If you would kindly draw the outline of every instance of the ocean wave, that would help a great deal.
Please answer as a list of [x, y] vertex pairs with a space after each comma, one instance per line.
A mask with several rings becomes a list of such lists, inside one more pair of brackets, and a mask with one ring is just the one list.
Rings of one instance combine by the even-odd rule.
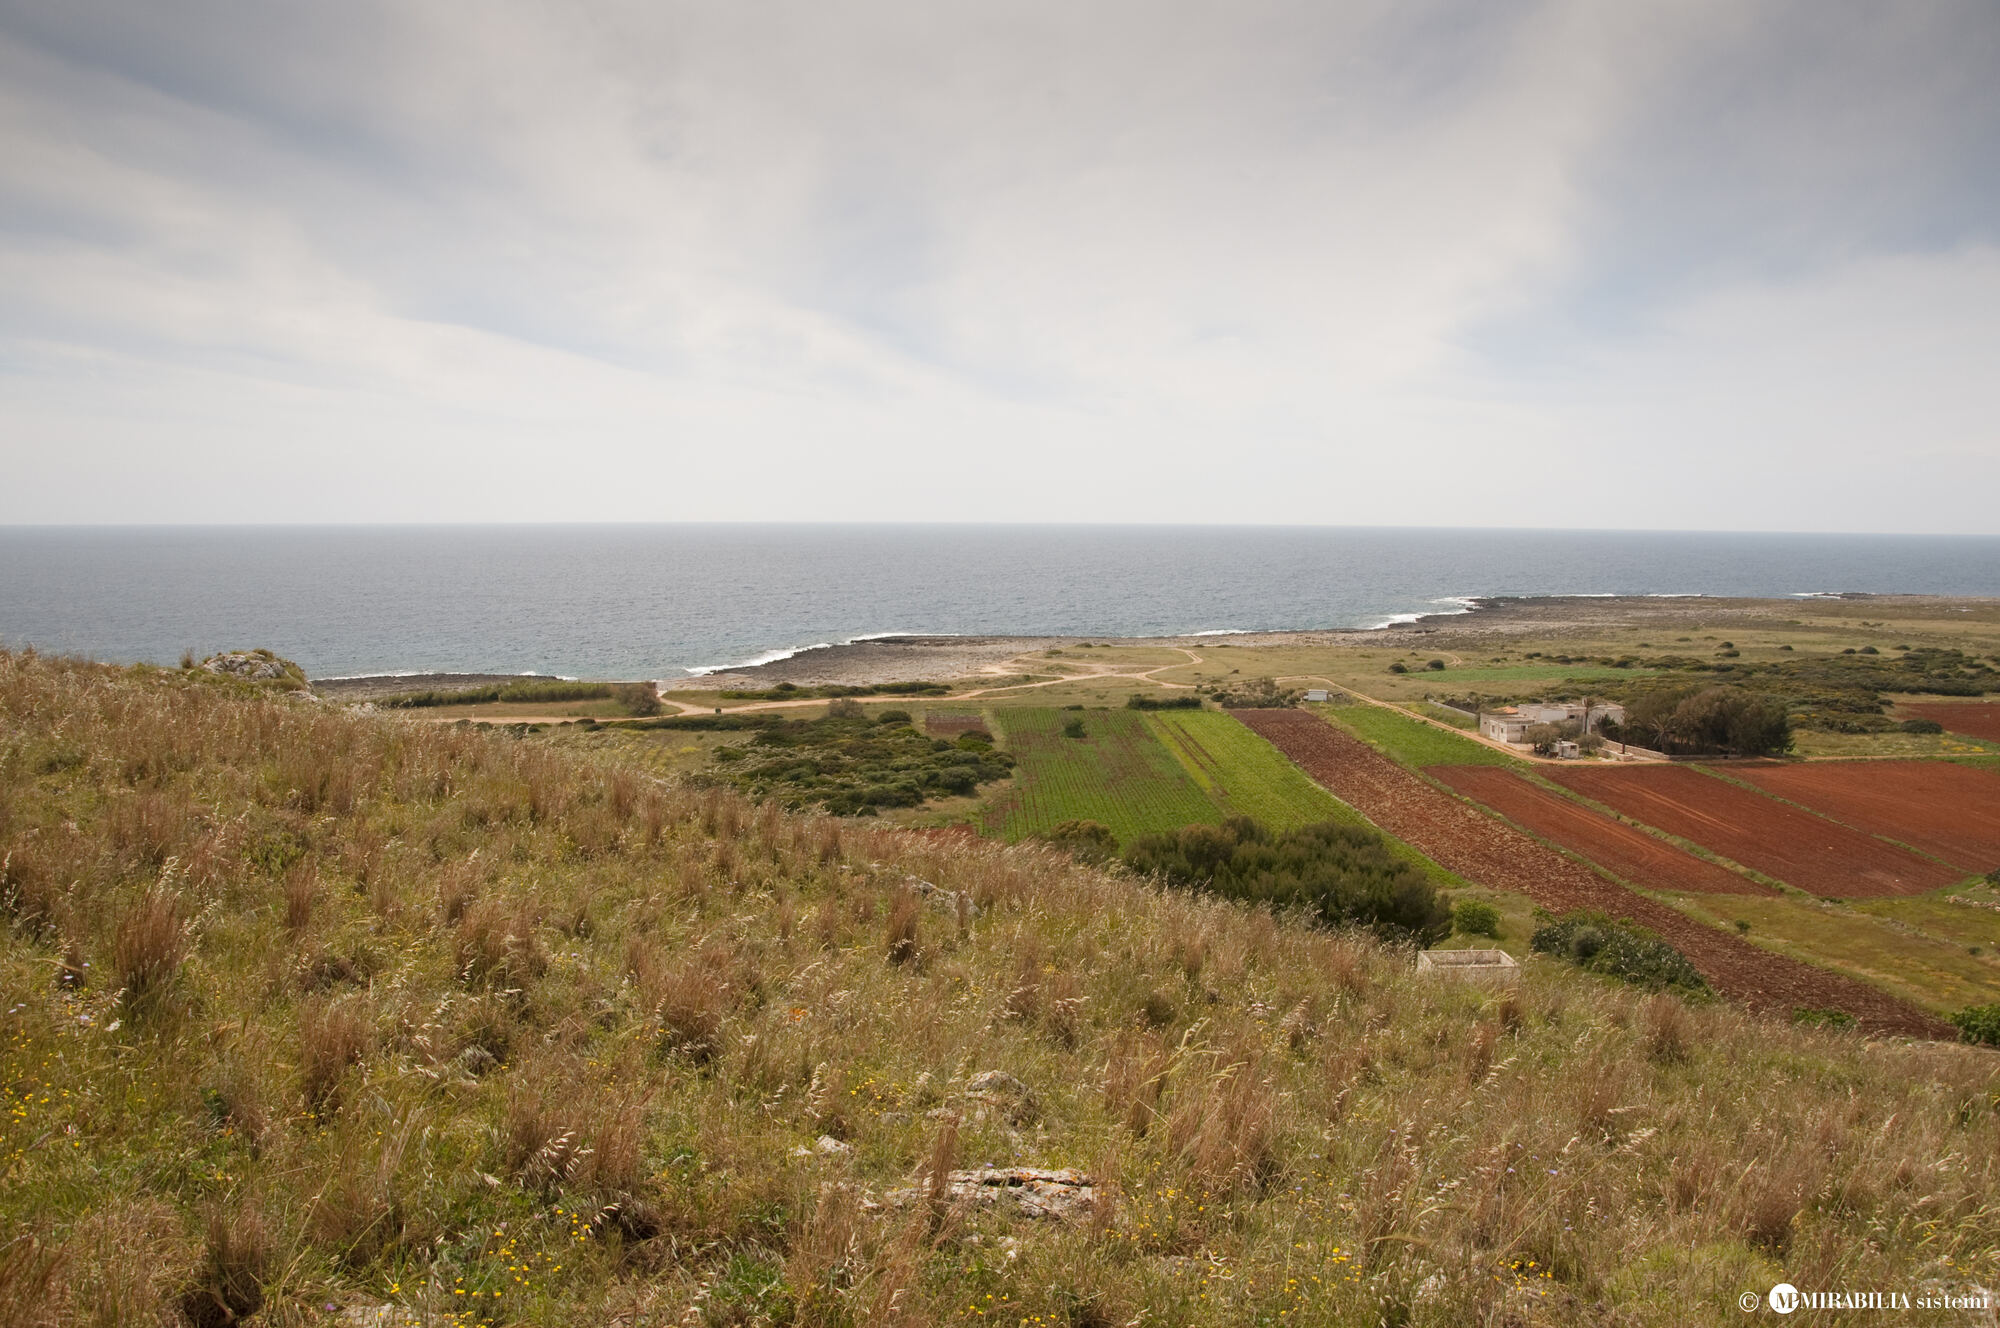
[[1365, 630], [1382, 630], [1393, 626], [1404, 625], [1418, 621], [1426, 615], [1417, 613], [1405, 613], [1392, 615], [1365, 628]]
[[1191, 632], [1183, 634], [1190, 637], [1207, 637], [1246, 634], [1253, 634], [1256, 629], [1209, 629]]

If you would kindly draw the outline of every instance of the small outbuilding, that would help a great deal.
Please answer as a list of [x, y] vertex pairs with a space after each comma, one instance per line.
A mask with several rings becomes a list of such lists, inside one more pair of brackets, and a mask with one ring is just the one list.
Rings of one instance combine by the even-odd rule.
[[1326, 689], [1308, 689], [1304, 695], [1305, 701], [1323, 703], [1330, 701], [1330, 692]]

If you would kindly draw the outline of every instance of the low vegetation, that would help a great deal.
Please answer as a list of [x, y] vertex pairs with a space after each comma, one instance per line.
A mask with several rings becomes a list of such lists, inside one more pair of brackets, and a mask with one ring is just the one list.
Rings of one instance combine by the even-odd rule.
[[1151, 711], [1200, 710], [1204, 704], [1201, 696], [1193, 694], [1164, 695], [1136, 693], [1129, 696], [1126, 704], [1128, 709]]
[[1223, 709], [1253, 709], [1286, 708], [1298, 705], [1303, 696], [1302, 689], [1283, 687], [1270, 677], [1260, 677], [1242, 681], [1215, 685], [1208, 688], [1204, 694]]
[[1362, 925], [1391, 940], [1435, 941], [1450, 933], [1451, 913], [1428, 878], [1392, 853], [1380, 833], [1333, 821], [1273, 832], [1247, 817], [1232, 816], [1219, 827], [1192, 825], [1172, 834], [1140, 837], [1126, 848], [1123, 862], [1136, 873], [1289, 912], [1299, 912], [1324, 925]]
[[719, 692], [721, 699], [763, 701], [848, 698], [878, 696], [909, 697], [938, 697], [950, 695], [952, 689], [948, 684], [924, 681], [892, 681], [874, 684], [850, 685], [837, 684], [801, 685], [783, 681], [768, 689], [730, 689]]
[[396, 694], [376, 699], [372, 704], [383, 709], [409, 709], [459, 705], [502, 703], [554, 703], [611, 699], [618, 684], [557, 679], [526, 679], [518, 681], [459, 689], [435, 689]]
[[1707, 992], [1707, 984], [1686, 957], [1664, 940], [1645, 929], [1592, 912], [1580, 911], [1546, 923], [1536, 931], [1529, 942], [1532, 950], [1570, 961], [1588, 970], [1652, 989], [1674, 988], [1690, 994]]
[[1982, 1006], [1969, 1007], [1950, 1016], [1951, 1022], [1959, 1028], [1965, 1041], [2000, 1047], [2000, 1004], [1991, 1004]]
[[658, 722], [658, 726], [691, 729], [728, 727], [755, 734], [746, 745], [719, 747], [713, 776], [752, 796], [772, 798], [791, 808], [815, 807], [837, 815], [871, 815], [884, 808], [919, 807], [930, 799], [971, 795], [982, 785], [1008, 777], [1014, 758], [995, 749], [983, 733], [967, 732], [955, 740], [930, 737], [913, 727], [908, 711], [891, 711], [872, 717], [855, 701], [834, 701], [825, 717], [801, 719], [769, 714], [677, 717]]
[[1452, 905], [1451, 918], [1453, 931], [1460, 934], [1498, 939], [1501, 933], [1501, 918], [1498, 910], [1491, 904], [1477, 900], [1462, 900]]
[[[534, 739], [378, 718], [151, 673], [0, 653], [0, 1092], [0, 1314], [10, 1324], [706, 1324], [1513, 1324], [1742, 1322], [1737, 1295], [1772, 1283], [1968, 1290], [2000, 1284], [2000, 1058], [1967, 1044], [1877, 1042], [1629, 990], [1564, 964], [1531, 960], [1510, 993], [1416, 977], [1405, 950], [1210, 895], [1094, 873], [1043, 847], [928, 838], [781, 810], [726, 790], [675, 787]], [[1033, 1220], [954, 1196], [953, 1170], [990, 1163], [1073, 1167], [1093, 1184], [1068, 1217]]]
[[1393, 758], [1416, 769], [1437, 765], [1495, 765], [1522, 768], [1527, 764], [1517, 758], [1459, 734], [1384, 706], [1354, 705], [1328, 710], [1327, 716]]

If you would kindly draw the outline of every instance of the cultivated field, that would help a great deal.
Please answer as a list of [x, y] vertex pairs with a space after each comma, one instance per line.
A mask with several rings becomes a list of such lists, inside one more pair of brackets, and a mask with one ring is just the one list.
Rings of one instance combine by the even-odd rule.
[[1332, 819], [1356, 819], [1350, 809], [1345, 808], [1267, 742], [1228, 715], [1213, 711], [1154, 712], [1148, 720], [1197, 785], [1228, 814], [1248, 815], [1269, 828], [1280, 830]]
[[1553, 912], [1593, 909], [1641, 923], [1680, 949], [1717, 990], [1756, 1009], [1780, 1012], [1823, 1009], [1842, 1010], [1873, 1029], [1939, 1037], [1954, 1036], [1949, 1025], [1865, 983], [1758, 948], [1624, 887], [1452, 797], [1413, 772], [1316, 716], [1295, 709], [1234, 712], [1338, 797], [1443, 866], [1481, 884], [1522, 893]]
[[1530, 781], [1518, 773], [1490, 766], [1430, 767], [1425, 773], [1514, 821], [1537, 836], [1588, 859], [1631, 884], [1654, 889], [1724, 894], [1773, 894], [1772, 888], [1722, 867]]
[[1913, 717], [1934, 720], [1950, 732], [2000, 743], [2000, 704], [1976, 702], [1905, 702], [1898, 704], [1898, 712]]
[[[1091, 820], [1107, 826], [1123, 844], [1138, 835], [1173, 830], [1192, 823], [1219, 824], [1223, 813], [1167, 749], [1141, 712], [1120, 709], [1080, 712], [1018, 706], [993, 712], [1000, 738], [1017, 763], [1012, 787], [996, 795], [984, 816], [985, 829], [1009, 840], [1046, 833], [1066, 821]], [[1084, 738], [1065, 737], [1064, 724], [1079, 719], [1085, 724]]]
[[1983, 874], [2000, 867], [2000, 773], [1943, 762], [1882, 761], [1863, 763], [1818, 763], [1784, 766], [1731, 768], [1729, 774], [1779, 797], [1796, 802], [1865, 832], [1905, 843], [1971, 873]]
[[1526, 769], [1529, 764], [1504, 752], [1386, 707], [1364, 704], [1310, 708], [1319, 714], [1334, 717], [1341, 726], [1364, 737], [1396, 760], [1421, 769], [1436, 765], [1482, 765]]
[[1615, 768], [1583, 765], [1549, 769], [1553, 781], [1641, 822], [1679, 836], [1794, 887], [1822, 897], [1845, 898], [1915, 894], [1959, 881], [1966, 873], [1831, 820], [1769, 798], [1692, 767], [1657, 765]]

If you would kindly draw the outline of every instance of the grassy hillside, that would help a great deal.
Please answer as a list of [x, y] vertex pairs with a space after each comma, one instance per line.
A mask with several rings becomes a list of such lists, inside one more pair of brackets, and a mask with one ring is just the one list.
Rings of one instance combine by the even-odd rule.
[[[1962, 1045], [1868, 1043], [1621, 990], [1544, 960], [1509, 995], [1418, 981], [1406, 952], [1078, 868], [1052, 853], [786, 816], [719, 792], [695, 794], [528, 739], [332, 713], [310, 701], [0, 653], [0, 1010], [0, 1323], [331, 1323], [351, 1308], [410, 1307], [402, 1323], [1617, 1324], [1743, 1323], [1736, 1296], [1773, 1284], [1957, 1289], [2000, 1282], [2000, 1057]], [[953, 1199], [951, 1172], [987, 1164], [1077, 1168], [1096, 1198], [1065, 1220]]]

